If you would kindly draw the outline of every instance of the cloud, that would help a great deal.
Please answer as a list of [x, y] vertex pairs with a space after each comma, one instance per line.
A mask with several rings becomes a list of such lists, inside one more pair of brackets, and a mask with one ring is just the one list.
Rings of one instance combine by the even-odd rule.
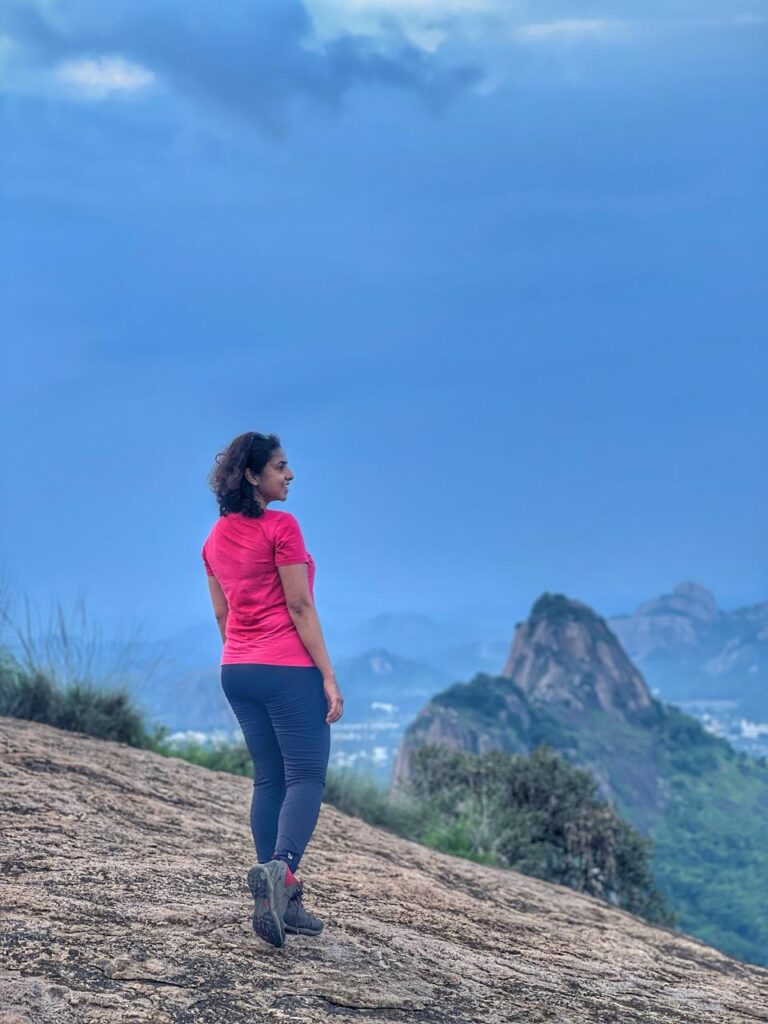
[[86, 95], [101, 99], [113, 93], [131, 93], [145, 88], [154, 82], [155, 78], [153, 72], [142, 66], [125, 60], [119, 57], [102, 57], [68, 62], [59, 65], [56, 70], [56, 75], [60, 80]]
[[502, 11], [505, 17], [513, 17], [520, 8], [520, 0], [505, 0], [503, 7], [499, 0], [303, 0], [318, 37], [329, 40], [349, 33], [383, 41], [396, 31], [414, 45], [429, 52], [435, 52], [442, 44], [472, 33], [472, 29], [490, 18], [495, 20]]
[[491, 45], [502, 39], [508, 42], [554, 42], [616, 39], [626, 34], [630, 23], [612, 18], [555, 17], [535, 22], [529, 22], [530, 4], [522, 0], [303, 0], [316, 29], [321, 38], [332, 38], [348, 33], [361, 34], [371, 37], [385, 37], [395, 25], [415, 45], [434, 52], [444, 42], [461, 40], [469, 44]]
[[11, 39], [15, 58], [15, 72], [5, 75], [6, 90], [32, 91], [35, 83], [53, 78], [62, 89], [105, 98], [145, 88], [159, 77], [170, 91], [198, 106], [215, 105], [250, 119], [271, 133], [281, 131], [293, 105], [300, 99], [316, 105], [337, 106], [348, 91], [361, 84], [382, 84], [416, 93], [429, 105], [440, 107], [481, 79], [481, 72], [470, 60], [441, 60], [413, 43], [393, 26], [384, 45], [364, 35], [344, 34], [332, 39], [321, 40], [300, 0], [259, 0], [257, 5], [240, 0], [217, 6], [208, 0], [180, 0], [159, 4], [154, 0], [113, 0], [98, 7], [84, 0], [5, 0], [0, 15], [0, 33]]
[[588, 40], [610, 40], [626, 37], [631, 30], [628, 22], [606, 19], [560, 19], [555, 21], [527, 24], [520, 27], [515, 32], [516, 38], [524, 42], [533, 43], [564, 42], [578, 42]]
[[479, 0], [303, 0], [318, 36], [324, 39], [350, 34], [385, 40], [395, 28], [415, 45], [433, 52], [444, 44], [464, 45], [478, 54], [499, 44], [606, 42], [625, 40], [676, 27], [689, 30], [717, 25], [749, 25], [764, 23], [764, 16], [753, 13], [734, 13], [732, 0], [668, 0], [662, 5], [647, 5], [638, 0], [623, 0], [604, 7], [609, 14], [602, 16], [594, 3], [580, 4], [568, 0]]
[[575, 46], [651, 44], [655, 34], [688, 34], [697, 27], [708, 30], [722, 16], [742, 30], [763, 20], [755, 15], [733, 13], [722, 0], [705, 0], [693, 10], [690, 0], [671, 0], [653, 16], [634, 0], [617, 4], [605, 18], [591, 12], [584, 18], [558, 0], [537, 0], [536, 19], [531, 18], [532, 0], [253, 0], [215, 4], [208, 0], [113, 0], [96, 5], [91, 0], [1, 0], [0, 11], [0, 91], [79, 100], [137, 96], [152, 102], [172, 102], [175, 96], [198, 110], [229, 111], [274, 134], [283, 131], [297, 104], [337, 108], [349, 92], [364, 85], [383, 85], [416, 94], [431, 107], [442, 107], [466, 91], [485, 94], [529, 68], [533, 49], [557, 68], [565, 67]]

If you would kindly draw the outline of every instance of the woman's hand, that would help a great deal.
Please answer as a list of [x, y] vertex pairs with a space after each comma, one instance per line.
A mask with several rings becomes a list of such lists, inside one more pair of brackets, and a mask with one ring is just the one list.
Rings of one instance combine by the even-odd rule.
[[323, 688], [328, 704], [328, 713], [325, 720], [328, 724], [338, 721], [342, 717], [344, 700], [334, 675], [323, 676]]

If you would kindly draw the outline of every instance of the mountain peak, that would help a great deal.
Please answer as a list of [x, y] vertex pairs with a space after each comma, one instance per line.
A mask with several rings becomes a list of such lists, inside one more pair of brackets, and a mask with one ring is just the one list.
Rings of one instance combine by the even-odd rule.
[[717, 621], [721, 616], [714, 595], [709, 589], [693, 581], [682, 581], [674, 587], [672, 594], [666, 594], [643, 603], [636, 610], [635, 615], [652, 616], [685, 616], [691, 619], [707, 623]]
[[714, 593], [707, 588], [693, 581], [682, 581], [673, 588], [673, 593], [683, 595], [709, 603], [715, 604]]
[[596, 617], [594, 612], [585, 604], [562, 594], [545, 592], [533, 604], [529, 618], [530, 623], [536, 622], [542, 619], [553, 621], [564, 618], [571, 620], [584, 619], [590, 620]]
[[544, 593], [534, 604], [527, 621], [517, 626], [508, 658], [501, 672], [535, 701], [565, 706], [575, 711], [601, 709], [632, 721], [644, 719], [653, 705], [653, 700], [642, 676], [629, 659], [604, 620], [586, 605], [561, 594]]

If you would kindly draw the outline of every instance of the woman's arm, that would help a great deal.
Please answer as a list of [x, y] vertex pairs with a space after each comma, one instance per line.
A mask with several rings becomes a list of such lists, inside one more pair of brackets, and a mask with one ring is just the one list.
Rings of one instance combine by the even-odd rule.
[[307, 563], [277, 566], [281, 580], [289, 613], [307, 650], [324, 677], [335, 676], [324, 641], [318, 616], [309, 591]]
[[309, 591], [307, 563], [278, 566], [289, 612], [302, 642], [322, 674], [324, 691], [328, 702], [328, 714], [325, 721], [330, 724], [342, 717], [344, 700], [339, 688], [324, 641], [318, 616]]
[[309, 590], [307, 562], [298, 562], [293, 565], [279, 565], [278, 569], [285, 594], [289, 613], [298, 634], [316, 666], [323, 675], [323, 686], [328, 702], [328, 714], [325, 721], [330, 725], [338, 721], [344, 713], [344, 698], [341, 694], [326, 646], [321, 627]]
[[208, 576], [209, 589], [216, 619], [221, 633], [222, 641], [223, 645], [226, 641], [226, 624], [228, 612], [228, 603], [220, 585], [214, 576]]

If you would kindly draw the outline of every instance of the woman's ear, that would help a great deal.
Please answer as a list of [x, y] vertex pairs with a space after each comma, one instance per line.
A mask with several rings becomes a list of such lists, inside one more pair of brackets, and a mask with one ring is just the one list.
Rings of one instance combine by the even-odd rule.
[[258, 485], [258, 478], [256, 478], [250, 469], [246, 469], [244, 474], [247, 481], [253, 485]]

